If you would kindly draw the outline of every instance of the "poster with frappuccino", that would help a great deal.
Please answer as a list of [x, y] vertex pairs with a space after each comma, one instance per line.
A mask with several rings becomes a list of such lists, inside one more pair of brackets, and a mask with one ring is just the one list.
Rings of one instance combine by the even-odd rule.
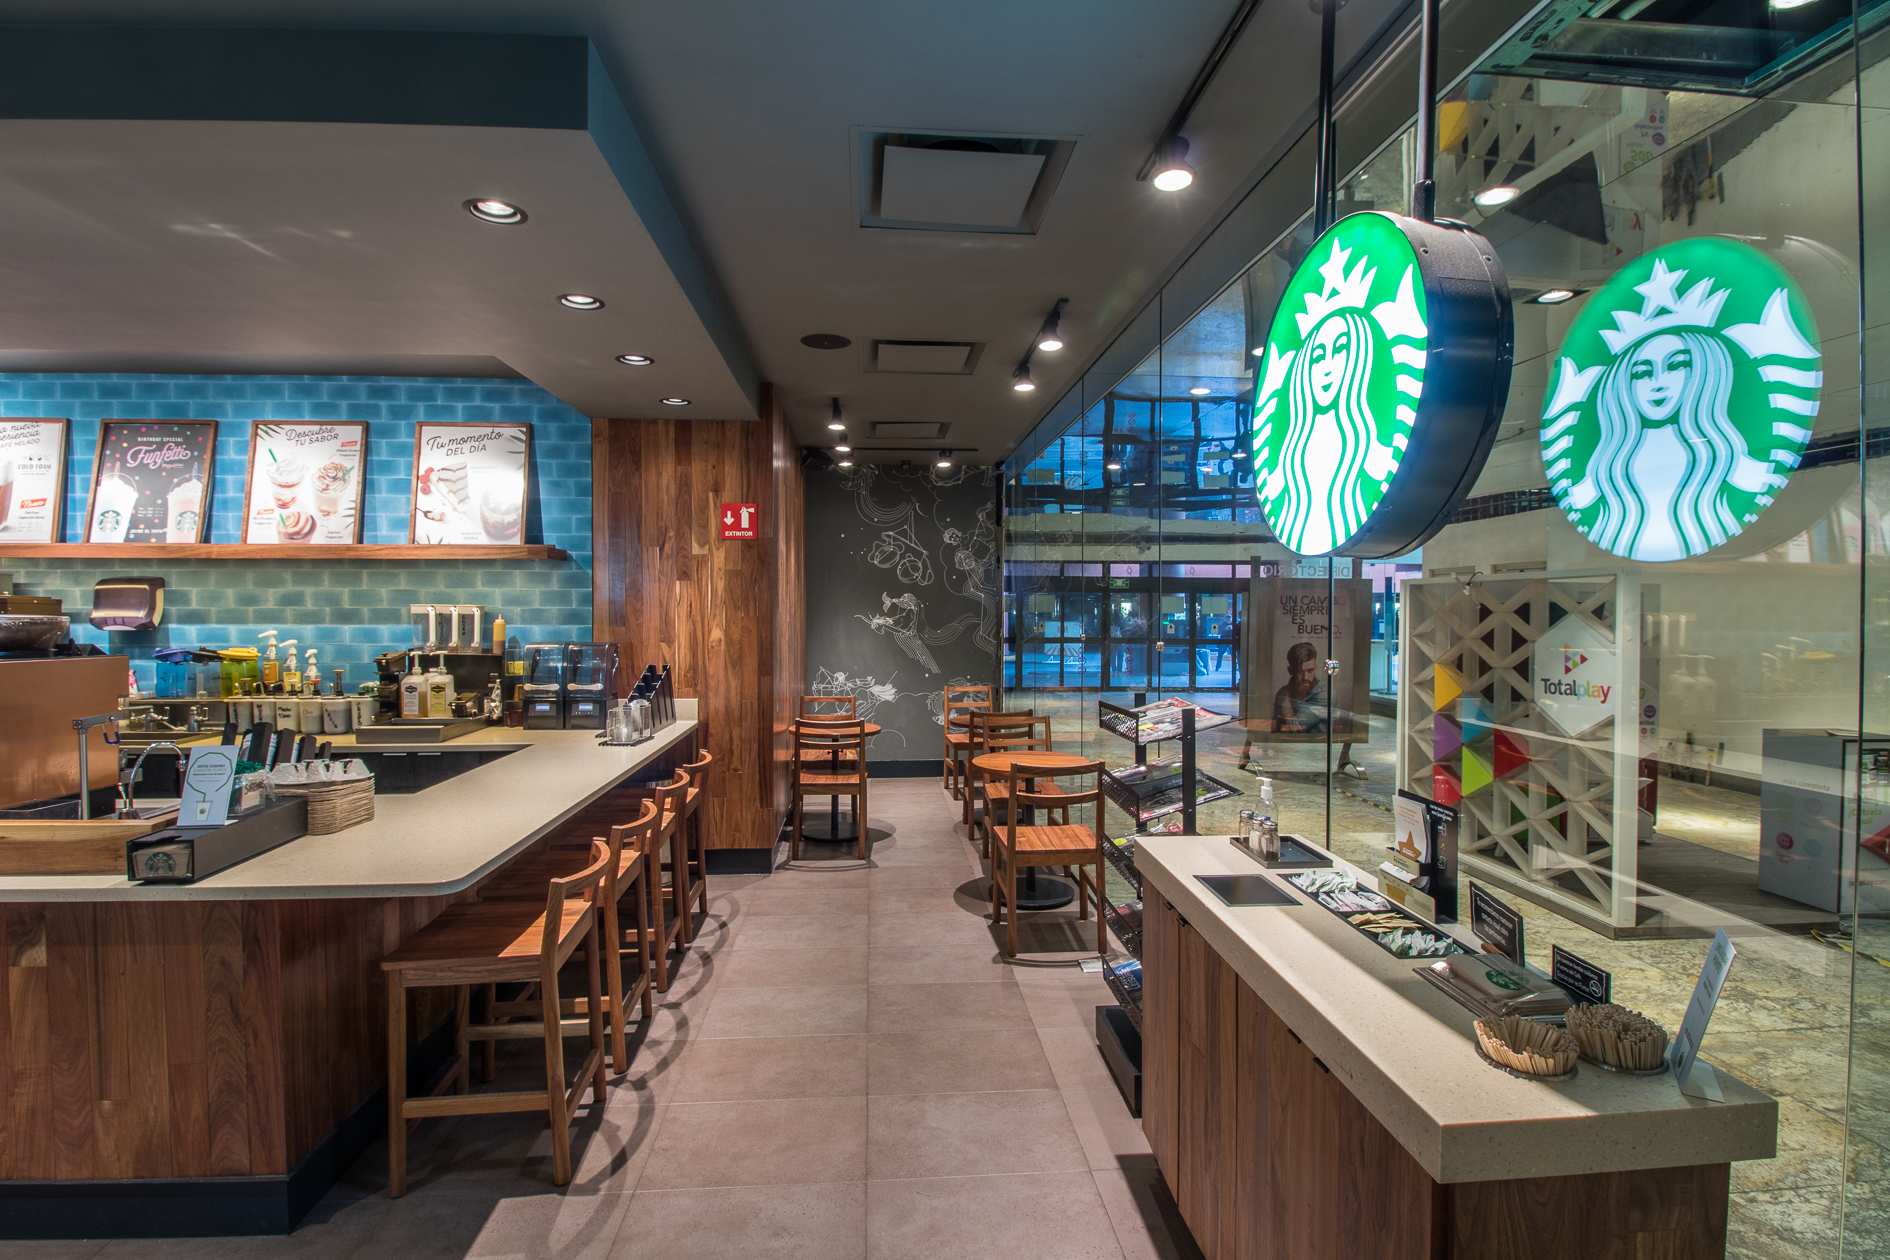
[[0, 418], [0, 542], [27, 543], [52, 543], [61, 541], [68, 423], [66, 419]]
[[360, 543], [367, 425], [359, 421], [256, 421], [251, 433], [245, 494], [243, 543], [266, 545], [351, 545]]
[[530, 424], [422, 423], [416, 425], [410, 542], [421, 544], [460, 545], [518, 545], [525, 537], [531, 430]]
[[216, 421], [105, 420], [101, 423], [93, 469], [84, 542], [93, 543], [202, 543], [207, 533], [210, 483], [213, 473]]

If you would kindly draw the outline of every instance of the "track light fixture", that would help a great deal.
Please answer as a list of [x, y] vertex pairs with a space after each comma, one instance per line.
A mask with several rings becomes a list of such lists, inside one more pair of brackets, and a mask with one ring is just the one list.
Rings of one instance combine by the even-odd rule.
[[1154, 166], [1151, 181], [1157, 189], [1170, 192], [1183, 190], [1190, 186], [1196, 173], [1186, 160], [1189, 147], [1188, 141], [1178, 135], [1173, 135], [1164, 140]]
[[833, 450], [839, 453], [849, 453], [852, 449], [848, 442], [846, 434], [842, 433], [839, 440], [833, 448]]
[[828, 429], [834, 432], [844, 432], [846, 427], [842, 417], [842, 410], [838, 398], [834, 397], [831, 401], [831, 414]]
[[1041, 352], [1053, 353], [1064, 348], [1065, 343], [1060, 334], [1060, 316], [1068, 301], [1067, 297], [1059, 300], [1039, 330], [1034, 347]]
[[937, 456], [936, 467], [942, 469], [950, 468], [953, 462], [951, 450], [940, 450]]
[[1018, 393], [1027, 393], [1033, 391], [1036, 387], [1031, 377], [1028, 363], [1023, 363], [1014, 371], [1012, 388]]

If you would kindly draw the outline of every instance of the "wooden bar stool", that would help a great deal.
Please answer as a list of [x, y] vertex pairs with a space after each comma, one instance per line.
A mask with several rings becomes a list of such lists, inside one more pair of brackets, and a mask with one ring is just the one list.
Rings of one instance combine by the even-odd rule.
[[629, 797], [653, 802], [659, 812], [647, 843], [649, 924], [645, 936], [653, 966], [656, 992], [666, 993], [670, 987], [668, 957], [672, 945], [680, 952], [690, 941], [683, 933], [688, 916], [681, 892], [662, 883], [665, 867], [684, 873], [678, 883], [686, 879], [687, 859], [682, 845], [680, 824], [691, 781], [689, 773], [679, 769], [667, 785], [633, 787], [625, 791]]
[[679, 832], [683, 837], [685, 890], [680, 899], [682, 920], [686, 926], [687, 939], [693, 941], [695, 934], [692, 904], [699, 904], [703, 914], [707, 916], [706, 851], [705, 829], [700, 811], [707, 773], [714, 761], [712, 753], [703, 747], [695, 761], [683, 764], [682, 770], [691, 777], [683, 802], [683, 813]]
[[[612, 827], [607, 845], [613, 860], [604, 890], [601, 929], [605, 940], [614, 943], [616, 964], [604, 966], [604, 1007], [608, 1020], [612, 1070], [619, 1075], [629, 1070], [625, 1028], [630, 1006], [639, 1004], [644, 1021], [653, 1015], [648, 899], [649, 837], [654, 832], [659, 812], [656, 802], [645, 800], [639, 817], [631, 823]], [[559, 849], [515, 861], [478, 890], [482, 901], [533, 899], [548, 880], [568, 871], [575, 855], [572, 850]], [[519, 997], [500, 1003], [493, 985], [486, 990], [487, 1021], [492, 1023], [531, 1014], [537, 986], [529, 984]], [[493, 1041], [484, 1042], [483, 1080], [492, 1080], [494, 1064]], [[624, 896], [633, 895], [634, 928], [626, 929], [620, 924]], [[566, 999], [563, 1004], [565, 1014], [586, 1014], [583, 999]], [[635, 965], [635, 979], [626, 987], [623, 966], [626, 959]]]
[[[563, 1186], [572, 1178], [569, 1121], [588, 1083], [595, 1105], [604, 1103], [605, 1079], [597, 904], [612, 865], [608, 844], [593, 841], [591, 863], [573, 875], [549, 880], [544, 907], [528, 902], [454, 904], [382, 960], [388, 993], [389, 1195], [398, 1198], [407, 1190], [406, 1144], [410, 1126], [426, 1117], [545, 1110], [552, 1130], [554, 1182]], [[409, 1099], [406, 990], [424, 987], [455, 987], [457, 1055], [432, 1097]], [[469, 1039], [542, 1037], [545, 1052], [546, 1089], [469, 1094]], [[522, 981], [539, 984], [539, 1020], [529, 1023], [469, 1025], [470, 986]], [[581, 943], [585, 951], [587, 1018], [564, 1021], [559, 1001], [558, 972]], [[573, 1084], [566, 1085], [563, 1037], [588, 1034], [590, 1044]], [[455, 1097], [440, 1097], [450, 1085], [458, 1089]]]
[[963, 794], [970, 743], [969, 729], [954, 729], [952, 717], [976, 711], [991, 711], [993, 687], [989, 686], [948, 686], [942, 692], [944, 743], [943, 784], [956, 800]]
[[[998, 831], [994, 846], [991, 903], [994, 923], [1001, 912], [1007, 927], [1005, 956], [1017, 956], [1017, 877], [1023, 868], [1044, 866], [1074, 868], [1080, 919], [1087, 917], [1089, 894], [1095, 895], [1098, 954], [1107, 953], [1106, 926], [1103, 915], [1103, 849], [1100, 777], [1103, 767], [1101, 760], [1067, 767], [1032, 766], [1018, 758], [1004, 777], [1009, 810], [1005, 828]], [[1064, 809], [1064, 824], [1041, 826], [1018, 825], [1023, 808]], [[1094, 803], [1094, 826], [1071, 825], [1067, 820], [1069, 807]], [[1045, 791], [1058, 778], [1091, 778], [1091, 786], [1074, 791]]]
[[805, 797], [810, 796], [845, 796], [854, 798], [859, 858], [866, 859], [868, 826], [868, 777], [865, 768], [865, 723], [857, 722], [813, 730], [797, 724], [791, 780], [794, 808], [790, 860], [800, 859]]

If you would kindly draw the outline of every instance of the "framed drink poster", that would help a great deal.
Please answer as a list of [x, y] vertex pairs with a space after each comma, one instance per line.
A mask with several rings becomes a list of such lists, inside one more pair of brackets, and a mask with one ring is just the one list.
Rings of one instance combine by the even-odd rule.
[[255, 422], [249, 446], [242, 542], [252, 544], [311, 544], [352, 545], [360, 542], [367, 424], [360, 421]]
[[93, 471], [84, 542], [93, 543], [201, 543], [207, 534], [209, 498], [207, 488], [212, 478], [217, 421], [104, 420], [101, 425]]
[[0, 418], [0, 542], [33, 543], [55, 543], [61, 541], [66, 464], [66, 442], [70, 423], [65, 419]]
[[416, 426], [413, 496], [410, 523], [410, 542], [422, 544], [461, 545], [515, 545], [524, 540], [531, 432], [530, 424], [421, 423]]

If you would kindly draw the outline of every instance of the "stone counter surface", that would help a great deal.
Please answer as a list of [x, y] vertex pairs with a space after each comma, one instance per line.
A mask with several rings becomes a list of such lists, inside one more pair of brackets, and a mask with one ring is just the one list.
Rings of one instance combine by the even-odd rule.
[[[1727, 1102], [1720, 1104], [1684, 1097], [1671, 1074], [1642, 1078], [1608, 1073], [1584, 1063], [1574, 1080], [1557, 1084], [1520, 1080], [1485, 1064], [1475, 1049], [1472, 1014], [1415, 974], [1416, 961], [1394, 958], [1274, 872], [1265, 871], [1221, 837], [1145, 836], [1138, 840], [1137, 864], [1145, 878], [1147, 898], [1162, 896], [1300, 1038], [1438, 1183], [1454, 1183], [1634, 1170], [1771, 1158], [1776, 1152], [1778, 1103], [1723, 1072], [1717, 1075]], [[1305, 903], [1295, 907], [1228, 907], [1194, 876], [1257, 873], [1273, 878]]]
[[602, 747], [596, 731], [533, 731], [493, 727], [444, 744], [420, 746], [365, 746], [360, 751], [483, 752], [514, 751], [417, 793], [376, 795], [374, 820], [330, 835], [306, 836], [189, 885], [140, 885], [115, 876], [20, 876], [0, 878], [0, 902], [220, 900], [427, 897], [448, 895], [474, 884], [608, 790], [632, 776], [697, 730], [693, 701], [678, 700], [679, 719], [647, 742], [631, 747]]

